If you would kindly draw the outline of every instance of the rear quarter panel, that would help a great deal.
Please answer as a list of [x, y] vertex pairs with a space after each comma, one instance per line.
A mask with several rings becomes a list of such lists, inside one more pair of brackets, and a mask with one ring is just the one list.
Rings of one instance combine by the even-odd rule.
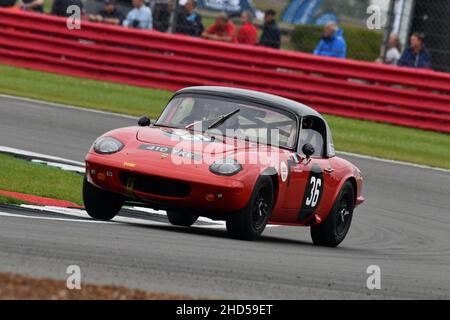
[[334, 171], [327, 180], [327, 184], [325, 189], [324, 200], [321, 205], [316, 214], [316, 223], [319, 223], [325, 220], [332, 208], [345, 182], [348, 180], [353, 184], [355, 193], [355, 199], [361, 195], [362, 189], [362, 178], [359, 173], [359, 169], [347, 160], [337, 157], [333, 157], [329, 159], [330, 165], [334, 170]]

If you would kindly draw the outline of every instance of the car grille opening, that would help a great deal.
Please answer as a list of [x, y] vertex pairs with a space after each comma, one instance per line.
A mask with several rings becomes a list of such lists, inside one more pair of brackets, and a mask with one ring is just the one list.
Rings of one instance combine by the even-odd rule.
[[119, 178], [121, 182], [125, 187], [131, 184], [133, 185], [133, 190], [140, 192], [161, 196], [174, 197], [184, 198], [189, 196], [191, 192], [191, 186], [187, 183], [175, 180], [152, 176], [123, 172], [119, 174]]

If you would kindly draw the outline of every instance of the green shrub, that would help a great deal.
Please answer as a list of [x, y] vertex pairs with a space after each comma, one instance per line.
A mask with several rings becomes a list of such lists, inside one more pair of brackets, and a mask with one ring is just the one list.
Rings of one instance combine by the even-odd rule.
[[[364, 28], [352, 26], [343, 26], [344, 36], [347, 43], [347, 58], [352, 59], [370, 61], [374, 61], [379, 56], [383, 35], [381, 32], [369, 30]], [[323, 27], [312, 25], [300, 25], [295, 27], [294, 31], [292, 32], [290, 41], [293, 48], [298, 51], [312, 53], [320, 40], [323, 32]]]

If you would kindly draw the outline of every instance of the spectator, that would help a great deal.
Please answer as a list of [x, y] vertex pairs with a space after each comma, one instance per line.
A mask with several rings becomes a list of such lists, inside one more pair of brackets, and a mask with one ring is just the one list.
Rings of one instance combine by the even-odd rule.
[[132, 0], [134, 8], [128, 12], [126, 19], [123, 21], [123, 25], [127, 27], [131, 27], [141, 29], [145, 29], [152, 30], [153, 26], [152, 15], [151, 9], [144, 4], [144, 0]]
[[[399, 40], [397, 34], [393, 33], [392, 33], [389, 38], [388, 46], [384, 62], [383, 61], [383, 56], [381, 55], [376, 61], [376, 62], [381, 63], [392, 65], [397, 65], [398, 60], [399, 60], [401, 55], [400, 52], [400, 47]], [[381, 51], [384, 52], [384, 49]]]
[[44, 0], [19, 0], [19, 4], [22, 10], [38, 12], [43, 13], [44, 11]]
[[259, 43], [260, 46], [264, 46], [273, 48], [278, 49], [281, 47], [281, 33], [279, 28], [275, 20], [276, 12], [272, 9], [270, 9], [265, 12], [263, 30]]
[[235, 25], [231, 22], [226, 14], [222, 14], [216, 18], [216, 22], [208, 28], [202, 33], [202, 37], [207, 39], [226, 42], [232, 42], [235, 32]]
[[90, 21], [99, 22], [107, 24], [116, 25], [121, 25], [125, 17], [124, 17], [123, 13], [118, 10], [116, 6], [116, 0], [104, 0], [105, 5], [103, 9], [99, 11], [96, 15], [90, 15], [89, 18]]
[[397, 64], [398, 66], [402, 66], [414, 68], [431, 68], [431, 58], [428, 51], [426, 49], [424, 43], [424, 38], [425, 36], [421, 33], [416, 32], [411, 35], [410, 40], [410, 48], [405, 49]]
[[202, 16], [195, 11], [196, 5], [195, 0], [187, 0], [185, 4], [181, 9], [177, 16], [176, 33], [184, 34], [196, 37], [200, 37], [204, 31], [204, 27], [202, 23]]
[[83, 14], [84, 8], [83, 4], [81, 0], [54, 0], [51, 10], [51, 14], [54, 15], [64, 17], [68, 17], [72, 15], [73, 14], [71, 12], [67, 13], [67, 8], [73, 5], [78, 6]]
[[172, 14], [173, 8], [173, 0], [168, 0], [167, 2], [163, 3], [157, 2], [159, 3], [155, 3], [153, 10], [154, 14], [153, 15], [153, 26], [155, 30], [162, 32], [167, 32], [169, 28], [170, 24], [171, 12]]
[[19, 1], [13, 0], [0, 0], [0, 8], [16, 8], [18, 7], [18, 3], [16, 6], [16, 2], [19, 3]]
[[242, 24], [236, 35], [234, 41], [238, 43], [250, 45], [256, 45], [257, 41], [257, 36], [258, 36], [256, 27], [252, 24], [252, 16], [251, 12], [247, 11], [243, 11], [241, 14], [240, 19]]
[[338, 27], [336, 23], [332, 22], [328, 22], [324, 27], [324, 33], [318, 45], [314, 51], [314, 54], [318, 55], [325, 56], [340, 58], [346, 58], [346, 43], [343, 37], [343, 30]]

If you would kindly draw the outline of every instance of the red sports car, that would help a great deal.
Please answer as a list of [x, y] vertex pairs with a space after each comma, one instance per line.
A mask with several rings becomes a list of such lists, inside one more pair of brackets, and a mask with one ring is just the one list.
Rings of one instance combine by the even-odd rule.
[[124, 204], [166, 210], [169, 221], [174, 225], [191, 226], [200, 215], [216, 220], [225, 220], [228, 234], [234, 238], [252, 240], [259, 238], [267, 223], [295, 226], [310, 226], [313, 244], [336, 247], [345, 237], [351, 224], [354, 208], [364, 200], [361, 194], [363, 180], [360, 170], [349, 162], [336, 156], [330, 130], [324, 118], [316, 111], [300, 103], [276, 96], [253, 91], [223, 87], [192, 87], [177, 91], [157, 121], [152, 124], [149, 118], [143, 116], [135, 126], [110, 131], [97, 139], [86, 157], [86, 172], [83, 190], [84, 204], [89, 215], [95, 219], [110, 220], [118, 213]]

